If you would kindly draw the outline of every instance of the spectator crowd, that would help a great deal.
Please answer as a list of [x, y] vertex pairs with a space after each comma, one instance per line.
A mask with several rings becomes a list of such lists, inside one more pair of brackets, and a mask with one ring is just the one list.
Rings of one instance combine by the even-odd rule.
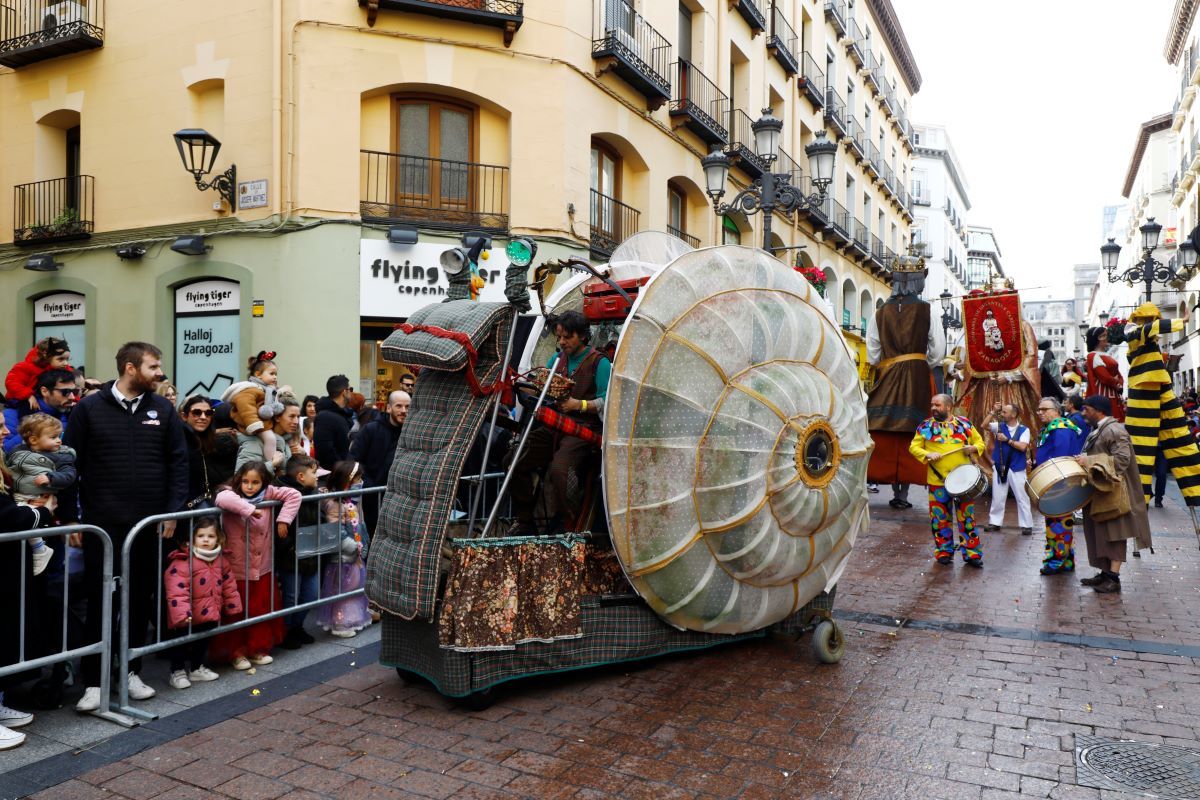
[[[173, 690], [218, 679], [217, 664], [244, 671], [271, 662], [274, 648], [297, 649], [316, 640], [305, 626], [308, 608], [223, 631], [220, 627], [325, 598], [337, 598], [317, 608], [316, 626], [337, 637], [353, 637], [376, 618], [363, 593], [366, 553], [379, 508], [376, 492], [305, 500], [316, 495], [384, 486], [408, 409], [413, 375], [376, 410], [341, 373], [327, 379], [323, 396], [300, 396], [281, 382], [273, 351], [250, 358], [246, 376], [215, 398], [197, 394], [181, 397], [162, 371], [160, 349], [146, 342], [128, 342], [115, 353], [116, 378], [102, 383], [73, 368], [68, 342], [51, 336], [38, 342], [6, 375], [1, 435], [4, 457], [0, 464], [0, 534], [79, 524], [100, 527], [112, 541], [112, 570], [128, 587], [129, 646], [181, 638], [167, 653]], [[105, 547], [101, 536], [86, 531], [0, 543], [0, 668], [14, 664], [96, 642], [104, 635]], [[86, 713], [108, 705], [101, 693], [100, 656], [82, 657], [77, 670], [63, 664], [0, 678], [0, 750], [22, 745], [32, 714], [5, 704], [5, 692], [23, 688], [29, 706], [52, 708], [61, 704], [68, 681], [83, 690], [74, 707]], [[113, 676], [136, 702], [153, 697], [157, 691], [142, 680], [140, 659], [132, 660], [127, 674]], [[132, 534], [141, 519], [190, 511], [188, 518], [163, 520], [151, 529]], [[118, 630], [119, 594], [113, 593], [109, 637]], [[130, 535], [128, 574], [123, 576], [122, 552]]]

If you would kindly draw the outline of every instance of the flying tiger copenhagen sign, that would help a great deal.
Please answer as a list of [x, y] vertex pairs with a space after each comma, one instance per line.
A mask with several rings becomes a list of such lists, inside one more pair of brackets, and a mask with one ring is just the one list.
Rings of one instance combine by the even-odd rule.
[[[440, 254], [457, 245], [437, 243], [420, 243], [413, 245], [395, 245], [385, 240], [365, 239], [360, 242], [360, 314], [365, 317], [406, 318], [422, 307], [445, 299], [449, 286], [448, 280], [439, 262]], [[487, 251], [488, 258], [481, 260], [478, 266], [485, 283], [479, 299], [488, 302], [505, 302], [505, 271], [509, 264], [503, 247], [494, 247]]]

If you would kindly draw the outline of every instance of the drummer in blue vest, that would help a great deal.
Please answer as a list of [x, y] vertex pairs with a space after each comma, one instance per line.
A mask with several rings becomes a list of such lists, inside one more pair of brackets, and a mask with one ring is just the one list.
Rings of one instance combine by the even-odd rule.
[[1031, 442], [1030, 430], [1020, 423], [1018, 410], [1014, 404], [999, 404], [989, 415], [989, 419], [999, 414], [1002, 421], [989, 423], [988, 427], [994, 438], [992, 458], [993, 467], [992, 497], [989, 522], [984, 531], [991, 532], [1000, 530], [1003, 520], [1007, 498], [1010, 488], [1015, 497], [1018, 511], [1018, 522], [1022, 535], [1032, 535], [1032, 516], [1030, 499], [1025, 489], [1027, 471], [1027, 455]]
[[[1054, 458], [1078, 456], [1082, 450], [1083, 441], [1080, 430], [1076, 424], [1062, 415], [1062, 406], [1055, 398], [1044, 397], [1040, 400], [1037, 411], [1042, 426], [1037, 443], [1036, 456], [1038, 464], [1044, 464]], [[1041, 574], [1046, 575], [1073, 572], [1075, 568], [1073, 542], [1074, 517], [1071, 513], [1064, 516], [1045, 516], [1045, 532], [1046, 542]]]

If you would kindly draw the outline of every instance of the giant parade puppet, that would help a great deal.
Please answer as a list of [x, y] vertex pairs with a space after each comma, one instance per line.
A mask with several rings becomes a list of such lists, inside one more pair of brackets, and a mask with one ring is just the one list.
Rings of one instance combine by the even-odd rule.
[[1036, 437], [1040, 427], [1035, 415], [1040, 395], [1041, 379], [1036, 338], [1031, 326], [1022, 317], [1019, 295], [1008, 280], [996, 279], [990, 288], [973, 290], [963, 300], [965, 354], [960, 369], [964, 379], [959, 383], [956, 405], [978, 428], [997, 403], [1015, 405], [1021, 422]]
[[[926, 484], [926, 468], [909, 453], [908, 446], [916, 429], [929, 414], [930, 402], [935, 390], [932, 368], [943, 360], [945, 347], [940, 319], [933, 314], [929, 304], [920, 298], [927, 273], [923, 257], [908, 255], [897, 259], [893, 267], [893, 293], [869, 322], [866, 335], [867, 359], [878, 369], [878, 377], [868, 394], [867, 409], [868, 425], [875, 448], [868, 469], [868, 480], [874, 483], [895, 484]], [[900, 492], [892, 505], [904, 496]]]

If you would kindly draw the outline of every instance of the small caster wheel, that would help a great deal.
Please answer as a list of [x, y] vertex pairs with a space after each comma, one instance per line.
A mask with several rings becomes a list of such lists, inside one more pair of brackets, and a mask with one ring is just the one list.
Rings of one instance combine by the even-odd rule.
[[824, 620], [814, 630], [812, 638], [812, 646], [815, 655], [820, 662], [828, 664], [839, 663], [845, 651], [845, 641], [837, 624], [830, 620]]
[[490, 687], [486, 689], [474, 692], [461, 698], [457, 698], [457, 703], [463, 708], [473, 711], [482, 711], [491, 707], [497, 699], [494, 688]]

